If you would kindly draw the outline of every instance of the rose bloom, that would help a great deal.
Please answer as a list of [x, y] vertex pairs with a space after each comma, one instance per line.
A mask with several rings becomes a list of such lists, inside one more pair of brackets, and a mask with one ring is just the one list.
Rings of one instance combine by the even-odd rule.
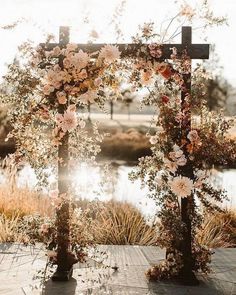
[[187, 137], [192, 143], [197, 142], [201, 141], [200, 140], [199, 135], [198, 137], [198, 132], [196, 130], [192, 130], [188, 133]]
[[66, 104], [67, 103], [67, 99], [66, 94], [64, 91], [61, 91], [56, 93], [59, 104]]
[[169, 101], [170, 100], [168, 96], [164, 95], [161, 96], [161, 101], [165, 104], [167, 104]]
[[61, 52], [61, 50], [59, 46], [57, 46], [53, 48], [52, 52], [52, 56], [59, 56]]
[[88, 105], [88, 103], [94, 103], [94, 102], [97, 97], [97, 92], [93, 90], [88, 90], [88, 91], [81, 95], [79, 97], [80, 102], [84, 104]]
[[71, 59], [70, 59], [66, 57], [66, 58], [63, 59], [63, 64], [65, 68], [67, 68], [71, 67], [72, 63], [71, 64]]
[[158, 138], [155, 134], [155, 136], [151, 136], [149, 140], [149, 142], [153, 145], [154, 145], [158, 142]]
[[177, 159], [176, 163], [178, 166], [182, 166], [186, 165], [187, 161], [186, 157], [184, 155], [182, 156], [181, 157]]
[[46, 84], [48, 85], [44, 85], [43, 90], [44, 95], [50, 95], [50, 93], [54, 91], [54, 87], [51, 87], [53, 86]]
[[120, 58], [120, 56], [121, 52], [119, 50], [117, 46], [111, 45], [106, 45], [100, 49], [99, 58], [103, 58], [107, 63], [111, 63]]
[[73, 59], [73, 63], [77, 68], [81, 69], [86, 67], [89, 61], [89, 55], [85, 52], [83, 50], [79, 50], [79, 52], [74, 55]]
[[193, 185], [193, 181], [189, 178], [188, 177], [176, 176], [178, 177], [174, 177], [172, 181], [169, 182], [170, 187], [172, 192], [178, 197], [184, 198], [190, 196], [194, 187]]

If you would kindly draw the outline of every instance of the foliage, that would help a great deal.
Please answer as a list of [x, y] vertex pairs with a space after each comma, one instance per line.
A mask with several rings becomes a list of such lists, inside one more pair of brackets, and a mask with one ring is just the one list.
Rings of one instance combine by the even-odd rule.
[[[215, 165], [236, 165], [236, 144], [227, 137], [228, 130], [233, 126], [233, 120], [226, 120], [221, 113], [212, 113], [206, 108], [205, 93], [205, 85], [202, 81], [212, 76], [199, 66], [194, 70], [192, 80], [192, 93], [188, 91], [191, 69], [191, 61], [186, 52], [179, 53], [176, 48], [172, 48], [172, 62], [162, 57], [162, 43], [167, 42], [168, 29], [177, 18], [181, 24], [181, 19], [187, 18], [190, 23], [196, 20], [205, 22], [204, 28], [215, 24], [220, 24], [223, 19], [215, 18], [208, 9], [204, 17], [205, 7], [198, 11], [185, 4], [177, 16], [171, 19], [163, 36], [154, 32], [152, 23], [143, 26], [139, 35], [135, 36], [135, 41], [140, 44], [141, 48], [138, 54], [139, 58], [131, 74], [131, 80], [136, 87], [146, 87], [149, 93], [143, 100], [143, 104], [152, 105], [159, 110], [159, 117], [156, 123], [157, 130], [155, 135], [150, 136], [152, 155], [140, 158], [138, 168], [129, 175], [131, 179], [141, 179], [143, 185], [149, 188], [149, 197], [153, 199], [160, 210], [157, 214], [161, 228], [157, 243], [162, 247], [167, 248], [166, 260], [149, 270], [147, 274], [149, 278], [160, 280], [165, 278], [178, 277], [183, 270], [186, 257], [185, 245], [190, 223], [191, 223], [191, 238], [192, 258], [191, 269], [195, 271], [208, 272], [211, 259], [211, 251], [197, 241], [197, 233], [201, 227], [204, 212], [214, 212], [221, 211], [221, 204], [226, 197], [226, 193], [222, 190], [215, 187], [210, 182], [208, 169]], [[149, 54], [142, 49], [142, 42], [152, 42], [149, 46]], [[187, 204], [186, 210], [189, 217], [184, 217], [183, 208]], [[205, 211], [201, 210], [203, 205]], [[180, 90], [182, 94], [180, 99]]]

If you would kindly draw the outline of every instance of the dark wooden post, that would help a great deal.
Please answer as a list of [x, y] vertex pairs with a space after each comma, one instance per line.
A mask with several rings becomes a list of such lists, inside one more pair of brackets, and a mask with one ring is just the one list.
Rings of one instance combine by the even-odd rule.
[[[60, 208], [56, 211], [57, 223], [57, 241], [58, 245], [57, 260], [58, 266], [56, 271], [52, 277], [52, 280], [57, 280], [62, 281], [69, 280], [72, 274], [72, 266], [69, 260], [68, 251], [69, 251], [70, 241], [69, 210], [68, 191], [69, 185], [68, 172], [68, 162], [69, 158], [68, 149], [69, 135], [67, 131], [63, 137], [60, 144], [58, 148], [58, 185], [59, 197], [64, 194], [66, 195], [65, 200]], [[60, 27], [59, 38], [59, 43], [62, 47], [69, 43], [69, 27]], [[67, 106], [65, 105], [59, 104], [58, 109], [58, 113], [63, 114], [66, 110]], [[59, 60], [59, 64], [62, 69], [63, 67], [63, 59], [60, 55]]]
[[[184, 225], [183, 240], [181, 244], [181, 250], [183, 257], [183, 268], [181, 272], [181, 278], [186, 285], [192, 285], [199, 284], [193, 272], [194, 261], [192, 255], [192, 232], [190, 215], [192, 210], [194, 210], [194, 198], [192, 194], [190, 197], [184, 198], [181, 199], [181, 218]], [[184, 82], [184, 86], [181, 92], [181, 111], [185, 110], [186, 117], [184, 119], [182, 123], [181, 130], [181, 138], [185, 141], [187, 140], [187, 136], [191, 128], [191, 64], [190, 65], [189, 73], [183, 75]], [[182, 44], [186, 50], [186, 54], [188, 57], [188, 50], [191, 46], [191, 27], [182, 27]], [[187, 164], [181, 168], [181, 175], [191, 178], [193, 180], [194, 177], [192, 163], [188, 160]], [[188, 154], [187, 148], [188, 140], [183, 149], [187, 158]], [[189, 62], [191, 63], [191, 60], [189, 56]]]

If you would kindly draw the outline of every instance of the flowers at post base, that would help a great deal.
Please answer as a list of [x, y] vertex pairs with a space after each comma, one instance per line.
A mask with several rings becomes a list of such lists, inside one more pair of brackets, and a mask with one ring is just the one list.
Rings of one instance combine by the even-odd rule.
[[174, 177], [169, 183], [171, 191], [178, 197], [185, 198], [191, 195], [192, 191], [194, 187], [193, 185], [193, 181], [189, 178], [184, 176], [176, 176], [178, 177]]

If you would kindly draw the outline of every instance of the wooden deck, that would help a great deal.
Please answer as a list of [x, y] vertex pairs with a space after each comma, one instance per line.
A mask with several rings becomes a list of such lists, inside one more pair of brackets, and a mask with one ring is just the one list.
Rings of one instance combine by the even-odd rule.
[[132, 246], [101, 246], [98, 250], [107, 252], [107, 259], [103, 262], [111, 267], [106, 268], [102, 267], [90, 260], [87, 265], [75, 265], [73, 278], [70, 282], [56, 283], [49, 280], [42, 286], [40, 286], [41, 279], [37, 278], [33, 279], [39, 270], [43, 270], [45, 267], [46, 258], [41, 245], [33, 247], [27, 247], [20, 245], [0, 244], [0, 295], [71, 295], [94, 294], [98, 295], [103, 294], [126, 295], [130, 294], [135, 295], [151, 295], [158, 294], [163, 295], [167, 294], [174, 295], [216, 295], [220, 294], [231, 295], [236, 295], [236, 249], [216, 249], [213, 258], [212, 266], [214, 271], [210, 276], [199, 275], [200, 285], [196, 287], [189, 287], [183, 286], [169, 282], [165, 283], [161, 282], [149, 283], [145, 276], [145, 271], [153, 264], [164, 258], [164, 252], [156, 247]]

